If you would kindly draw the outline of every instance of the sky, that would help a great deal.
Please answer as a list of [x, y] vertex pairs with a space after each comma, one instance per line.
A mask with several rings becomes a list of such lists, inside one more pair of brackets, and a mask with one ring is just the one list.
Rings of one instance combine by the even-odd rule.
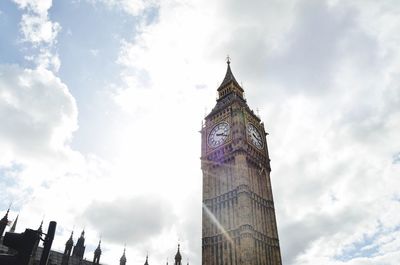
[[52, 219], [58, 222], [53, 248], [62, 251], [70, 233], [74, 230], [74, 241], [85, 228], [87, 249], [85, 257], [90, 260], [101, 237], [103, 254], [100, 262], [117, 265], [126, 243], [127, 264], [142, 264], [148, 252], [150, 264], [164, 264], [168, 260], [172, 262], [179, 241], [184, 263], [201, 264], [201, 206], [200, 131], [203, 118], [215, 105], [216, 91], [226, 72], [225, 58], [229, 54], [233, 73], [244, 88], [249, 106], [259, 113], [269, 134], [267, 138], [272, 170], [271, 175], [283, 263], [287, 265], [398, 265], [400, 257], [400, 3], [396, 0], [342, 0], [254, 0], [250, 1], [230, 0], [211, 1], [206, 0], [3, 0], [0, 6], [0, 216], [12, 202], [9, 218], [13, 221], [19, 213], [17, 232], [38, 227], [43, 218], [45, 227]]

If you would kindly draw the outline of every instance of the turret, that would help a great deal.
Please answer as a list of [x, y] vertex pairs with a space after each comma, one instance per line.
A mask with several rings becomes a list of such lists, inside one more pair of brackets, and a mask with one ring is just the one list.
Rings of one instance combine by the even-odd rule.
[[94, 254], [93, 264], [95, 265], [99, 265], [100, 257], [102, 252], [100, 247], [101, 243], [101, 241], [100, 239], [98, 246], [95, 251]]
[[175, 265], [181, 265], [182, 255], [181, 257], [180, 250], [180, 244], [178, 244], [178, 248], [177, 252], [175, 256]]
[[69, 259], [71, 255], [73, 246], [73, 232], [72, 230], [70, 237], [67, 241], [65, 245], [65, 248], [64, 253], [62, 259], [61, 265], [68, 265]]
[[74, 248], [73, 247], [73, 251], [72, 255], [79, 258], [81, 260], [82, 260], [84, 255], [85, 249], [85, 231], [83, 230], [80, 237], [79, 237], [77, 242]]
[[120, 259], [120, 265], [126, 265], [126, 261], [127, 261], [125, 253], [126, 249], [124, 248], [123, 254]]

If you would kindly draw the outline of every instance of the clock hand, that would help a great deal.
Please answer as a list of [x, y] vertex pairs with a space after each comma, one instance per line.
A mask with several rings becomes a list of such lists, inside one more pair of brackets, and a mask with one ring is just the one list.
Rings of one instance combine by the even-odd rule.
[[260, 141], [261, 140], [258, 136], [257, 138], [257, 134], [256, 136], [253, 132], [252, 134], [256, 139]]
[[218, 133], [215, 135], [220, 136], [227, 136], [227, 135], [223, 133], [219, 133], [218, 135]]

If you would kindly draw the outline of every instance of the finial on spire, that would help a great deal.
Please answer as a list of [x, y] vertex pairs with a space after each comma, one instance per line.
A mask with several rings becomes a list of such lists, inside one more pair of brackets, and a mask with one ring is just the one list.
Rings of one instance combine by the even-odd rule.
[[231, 59], [229, 55], [227, 55], [226, 60], [227, 64], [229, 65], [231, 61]]

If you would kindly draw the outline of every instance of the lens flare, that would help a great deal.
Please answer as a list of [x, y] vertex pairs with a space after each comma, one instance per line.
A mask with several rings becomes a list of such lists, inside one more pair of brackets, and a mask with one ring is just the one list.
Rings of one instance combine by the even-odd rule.
[[204, 203], [202, 205], [203, 209], [206, 214], [210, 219], [216, 226], [218, 229], [227, 240], [229, 243], [234, 244], [233, 240], [232, 239], [229, 235], [227, 231], [225, 229], [220, 223], [214, 215], [208, 208]]

